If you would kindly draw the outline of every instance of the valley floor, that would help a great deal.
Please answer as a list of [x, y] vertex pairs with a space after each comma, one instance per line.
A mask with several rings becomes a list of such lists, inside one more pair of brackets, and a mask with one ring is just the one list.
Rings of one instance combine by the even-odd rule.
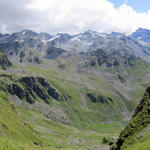
[[111, 124], [101, 124], [97, 125], [97, 130], [99, 130], [99, 132], [98, 132], [91, 130], [83, 130], [60, 123], [51, 120], [46, 117], [38, 112], [23, 108], [17, 108], [17, 110], [21, 118], [31, 126], [38, 134], [46, 144], [47, 145], [52, 149], [73, 150], [108, 150], [109, 146], [101, 143], [103, 138], [108, 138], [112, 137], [116, 139], [122, 127], [118, 125], [113, 123]]

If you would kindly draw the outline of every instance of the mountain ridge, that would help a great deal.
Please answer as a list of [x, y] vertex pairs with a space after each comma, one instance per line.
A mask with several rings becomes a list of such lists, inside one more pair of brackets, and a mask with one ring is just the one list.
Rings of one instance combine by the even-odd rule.
[[[37, 33], [33, 31], [29, 30], [23, 30], [23, 31], [15, 33], [8, 35], [4, 38], [0, 38], [0, 47], [4, 47], [6, 52], [10, 55], [11, 47], [8, 47], [8, 45], [12, 45], [17, 46], [21, 49], [21, 48], [28, 49], [35, 49], [41, 56], [44, 52], [46, 56], [46, 51], [49, 47], [53, 47], [62, 49], [66, 51], [74, 52], [78, 53], [79, 52], [88, 52], [96, 50], [100, 48], [105, 50], [108, 51], [120, 51], [124, 56], [127, 53], [132, 55], [133, 54], [147, 61], [150, 55], [150, 48], [143, 45], [134, 38], [130, 38], [134, 36], [127, 36], [121, 33], [117, 33], [114, 37], [113, 32], [110, 34], [103, 33], [99, 33], [95, 31], [91, 31], [89, 30], [83, 33], [78, 34], [74, 35], [64, 34], [66, 33], [60, 33], [55, 36], [52, 36], [47, 33]], [[32, 53], [36, 53], [33, 50]], [[122, 49], [122, 51], [119, 50]], [[6, 46], [7, 43], [7, 48]]]

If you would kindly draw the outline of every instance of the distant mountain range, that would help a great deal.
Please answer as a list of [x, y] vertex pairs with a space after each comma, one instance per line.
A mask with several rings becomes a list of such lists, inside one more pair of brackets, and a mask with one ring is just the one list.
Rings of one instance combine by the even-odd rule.
[[[8, 56], [14, 56], [18, 55], [22, 60], [22, 58], [25, 54], [27, 58], [30, 62], [31, 61], [31, 57], [37, 52], [43, 57], [50, 58], [55, 58], [60, 55], [64, 53], [65, 51], [74, 53], [83, 52], [91, 52], [98, 49], [102, 49], [108, 52], [113, 52], [120, 53], [120, 55], [125, 56], [130, 55], [134, 55], [143, 59], [144, 60], [149, 61], [150, 55], [150, 49], [149, 45], [150, 41], [150, 30], [142, 29], [140, 28], [130, 36], [127, 36], [121, 33], [112, 32], [111, 34], [101, 33], [89, 30], [83, 33], [78, 34], [74, 35], [64, 34], [60, 33], [54, 36], [51, 35], [47, 33], [37, 33], [33, 31], [29, 30], [24, 30], [20, 32], [14, 33], [10, 35], [6, 34], [5, 35], [1, 34], [0, 35], [0, 46], [6, 53], [7, 51]], [[26, 49], [27, 50], [29, 51], [24, 54]], [[32, 50], [35, 49], [35, 51]], [[48, 55], [51, 54], [51, 56]]]

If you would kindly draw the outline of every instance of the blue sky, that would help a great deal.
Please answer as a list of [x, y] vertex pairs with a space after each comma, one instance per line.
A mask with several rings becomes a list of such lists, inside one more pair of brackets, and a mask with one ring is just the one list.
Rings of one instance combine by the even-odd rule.
[[124, 3], [125, 3], [130, 6], [137, 12], [139, 12], [139, 13], [148, 11], [150, 8], [150, 0], [108, 0], [113, 3], [116, 8], [117, 8], [123, 4]]

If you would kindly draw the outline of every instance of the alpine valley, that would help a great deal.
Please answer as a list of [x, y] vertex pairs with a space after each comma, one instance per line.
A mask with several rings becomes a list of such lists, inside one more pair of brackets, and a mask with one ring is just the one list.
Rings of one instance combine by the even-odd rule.
[[0, 150], [110, 150], [150, 150], [150, 68], [150, 30], [140, 28], [131, 35], [126, 35], [122, 33], [114, 32], [109, 34], [92, 31], [89, 30], [83, 33], [72, 35], [64, 33], [59, 33], [54, 36], [47, 33], [39, 33], [29, 30], [25, 30], [11, 34], [0, 34]]

